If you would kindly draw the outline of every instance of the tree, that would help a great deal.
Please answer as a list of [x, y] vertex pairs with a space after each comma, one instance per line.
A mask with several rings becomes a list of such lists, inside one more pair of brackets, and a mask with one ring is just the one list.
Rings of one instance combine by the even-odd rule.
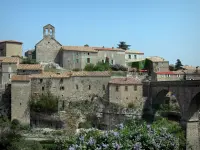
[[181, 59], [177, 59], [177, 61], [175, 65], [175, 70], [179, 70], [182, 69], [182, 65], [183, 66], [180, 60]]
[[84, 47], [89, 47], [89, 45], [87, 44], [85, 44]]
[[169, 70], [171, 71], [175, 71], [175, 66], [172, 64], [169, 65]]
[[126, 42], [122, 41], [120, 41], [119, 45], [118, 43], [118, 48], [125, 49], [123, 50], [128, 50], [131, 45], [127, 45]]

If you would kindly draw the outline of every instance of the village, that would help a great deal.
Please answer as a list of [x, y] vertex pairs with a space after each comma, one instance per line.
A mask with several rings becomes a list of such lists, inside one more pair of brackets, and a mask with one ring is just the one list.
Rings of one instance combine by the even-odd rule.
[[[168, 97], [170, 102], [162, 102], [176, 107], [180, 115], [179, 121], [186, 116], [181, 113], [182, 109], [179, 106], [178, 95], [173, 93], [169, 88], [170, 84], [184, 82], [183, 84], [198, 83], [194, 81], [200, 80], [200, 69], [196, 66], [182, 65], [179, 59], [177, 61], [177, 66], [171, 66], [167, 60], [159, 56], [145, 56], [144, 52], [114, 47], [107, 48], [102, 45], [102, 47], [91, 46], [87, 44], [82, 46], [65, 46], [56, 40], [55, 27], [50, 24], [43, 26], [43, 39], [34, 45], [34, 49], [26, 51], [24, 57], [22, 51], [23, 41], [8, 40], [0, 41], [0, 63], [1, 69], [0, 73], [1, 97], [0, 104], [1, 102], [0, 113], [1, 117], [7, 117], [11, 120], [17, 120], [22, 124], [37, 128], [45, 128], [73, 130], [74, 131], [84, 124], [90, 114], [94, 115], [92, 127], [101, 126], [100, 128], [109, 129], [122, 122], [126, 118], [136, 116], [142, 117], [142, 111], [147, 108], [151, 107], [149, 103], [146, 107], [145, 105], [149, 100], [150, 96], [148, 91], [155, 85], [166, 84], [164, 93], [161, 97], [157, 91], [157, 99], [159, 103]], [[54, 97], [58, 98], [57, 104], [51, 104], [51, 109], [40, 107], [40, 109], [33, 103], [29, 102], [41, 96]], [[110, 103], [118, 106], [117, 111], [110, 107]], [[77, 110], [83, 105], [86, 113]], [[78, 111], [72, 113], [73, 109]], [[181, 89], [177, 88], [180, 94]]]

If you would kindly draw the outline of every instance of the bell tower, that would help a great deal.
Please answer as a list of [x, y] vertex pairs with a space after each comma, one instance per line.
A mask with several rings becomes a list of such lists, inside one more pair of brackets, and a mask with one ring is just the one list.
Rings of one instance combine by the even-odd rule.
[[43, 27], [43, 38], [49, 37], [55, 39], [55, 27], [50, 24], [49, 24]]

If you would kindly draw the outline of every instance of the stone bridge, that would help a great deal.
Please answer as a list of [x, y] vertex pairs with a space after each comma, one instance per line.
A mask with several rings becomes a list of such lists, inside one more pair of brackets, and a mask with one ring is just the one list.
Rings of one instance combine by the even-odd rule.
[[180, 109], [181, 118], [181, 122], [185, 124], [186, 130], [186, 136], [188, 141], [194, 150], [199, 150], [200, 148], [199, 135], [199, 119], [200, 99], [200, 80], [187, 80], [185, 81], [165, 81], [149, 82], [145, 82], [144, 85], [144, 96], [148, 97], [149, 101], [150, 100], [151, 104], [161, 104], [165, 101], [161, 100], [164, 99], [168, 93], [172, 93], [170, 94], [177, 98], [176, 99]]

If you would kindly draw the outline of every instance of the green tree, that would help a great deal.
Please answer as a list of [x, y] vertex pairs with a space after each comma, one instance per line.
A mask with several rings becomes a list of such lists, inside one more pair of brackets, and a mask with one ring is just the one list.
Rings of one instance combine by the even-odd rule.
[[128, 50], [131, 45], [127, 45], [126, 42], [122, 41], [120, 41], [119, 45], [118, 43], [118, 48], [125, 49], [123, 50]]
[[87, 44], [85, 44], [84, 47], [89, 47], [89, 45]]
[[182, 69], [182, 65], [183, 66], [180, 60], [181, 59], [177, 59], [177, 61], [175, 65], [175, 70], [179, 70]]
[[23, 58], [21, 64], [38, 64], [35, 59], [25, 58]]
[[169, 65], [169, 70], [171, 71], [175, 71], [175, 66], [172, 64]]

